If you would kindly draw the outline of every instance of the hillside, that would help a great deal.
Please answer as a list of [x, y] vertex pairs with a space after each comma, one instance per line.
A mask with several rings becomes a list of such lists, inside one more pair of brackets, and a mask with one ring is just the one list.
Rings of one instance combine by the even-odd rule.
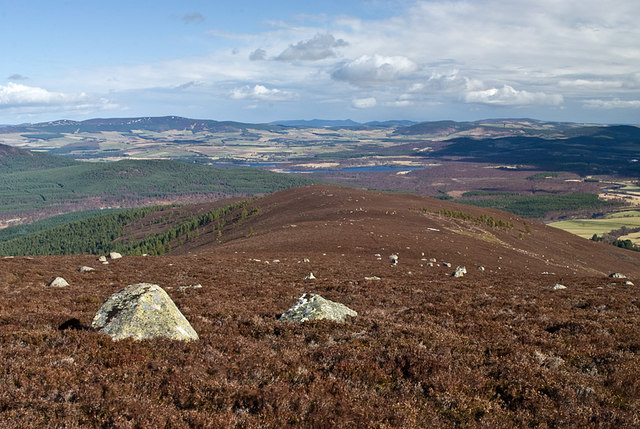
[[22, 222], [67, 212], [112, 207], [133, 207], [166, 202], [214, 200], [237, 195], [254, 195], [309, 183], [305, 178], [248, 168], [210, 167], [168, 160], [126, 160], [104, 163], [78, 162], [65, 158], [11, 148], [0, 153], [0, 172], [2, 179], [0, 186], [0, 198], [3, 202], [0, 212], [0, 220], [20, 218]]
[[634, 177], [640, 176], [640, 165], [638, 157], [640, 150], [640, 128], [631, 126], [612, 126], [608, 127], [587, 127], [588, 134], [584, 135], [558, 138], [520, 137], [509, 137], [490, 139], [457, 138], [451, 140], [449, 145], [428, 155], [438, 157], [456, 157], [462, 161], [472, 162], [534, 165], [539, 168], [551, 171], [570, 171], [581, 175], [604, 174], [613, 174]]
[[[640, 322], [640, 255], [587, 240], [501, 212], [420, 197], [318, 185], [287, 190], [255, 200], [227, 214], [222, 236], [204, 231], [172, 249], [172, 256], [126, 257], [101, 264], [94, 255], [0, 258], [0, 359], [4, 364], [0, 379], [0, 426], [5, 427], [324, 427], [560, 427], [581, 426], [634, 427], [640, 414], [640, 385], [636, 374], [640, 360], [637, 327]], [[190, 344], [160, 340], [114, 342], [108, 337], [85, 328], [105, 298], [128, 284], [150, 282], [162, 285], [201, 337]], [[359, 315], [344, 323], [317, 321], [298, 325], [277, 320], [306, 291], [315, 293], [353, 308]], [[71, 285], [65, 289], [46, 286], [55, 276], [63, 276]], [[450, 277], [457, 264], [466, 266], [468, 274], [461, 278]], [[627, 275], [627, 280], [607, 277], [613, 270]], [[392, 265], [387, 256], [398, 254], [398, 265]], [[94, 271], [79, 273], [79, 266], [93, 266]], [[557, 282], [566, 286], [565, 290], [552, 290]], [[313, 271], [316, 280], [304, 280]]]

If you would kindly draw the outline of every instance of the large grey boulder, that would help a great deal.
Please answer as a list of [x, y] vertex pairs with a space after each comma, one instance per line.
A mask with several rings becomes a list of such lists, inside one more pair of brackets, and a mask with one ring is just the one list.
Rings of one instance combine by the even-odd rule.
[[357, 312], [342, 304], [325, 299], [319, 295], [315, 294], [309, 294], [305, 293], [299, 299], [297, 303], [282, 314], [279, 320], [284, 321], [301, 323], [309, 320], [326, 319], [342, 322], [349, 316], [353, 317], [357, 316]]
[[91, 327], [111, 336], [114, 341], [130, 337], [136, 340], [140, 340], [161, 337], [178, 340], [198, 340], [198, 335], [168, 295], [160, 286], [147, 283], [141, 283], [128, 286], [107, 298], [94, 317]]

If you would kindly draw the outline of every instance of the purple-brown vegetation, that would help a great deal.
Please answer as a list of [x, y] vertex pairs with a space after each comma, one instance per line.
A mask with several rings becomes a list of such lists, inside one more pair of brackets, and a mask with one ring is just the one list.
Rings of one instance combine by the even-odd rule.
[[[521, 239], [517, 217], [511, 230], [491, 230], [502, 244], [474, 238], [485, 226], [470, 221], [417, 211], [416, 201], [455, 209], [450, 203], [405, 196], [388, 196], [330, 187], [313, 187], [258, 201], [264, 212], [241, 228], [254, 228], [254, 237], [238, 230], [238, 239], [216, 246], [205, 246], [206, 233], [199, 236], [188, 254], [158, 257], [126, 257], [102, 266], [93, 255], [0, 259], [0, 427], [609, 427], [632, 427], [640, 425], [640, 382], [636, 372], [640, 364], [640, 289], [608, 276], [603, 267], [619, 259], [622, 272], [639, 285], [640, 257], [634, 253], [584, 240], [535, 224]], [[165, 340], [113, 342], [110, 337], [85, 329], [106, 297], [125, 286], [143, 281], [162, 285], [198, 333], [200, 340], [186, 343]], [[343, 324], [318, 320], [299, 325], [276, 320], [303, 292], [314, 292], [355, 309], [359, 315]], [[424, 257], [468, 266], [464, 278], [450, 278], [453, 268], [427, 266]], [[466, 226], [472, 235], [448, 232], [440, 242], [427, 227], [451, 231]], [[45, 285], [58, 274], [70, 282], [69, 288], [49, 288]], [[385, 228], [389, 236], [365, 241], [375, 227]], [[309, 193], [316, 193], [317, 204], [308, 212], [303, 209]], [[358, 221], [363, 212], [349, 213], [351, 205], [367, 210], [369, 218]], [[386, 256], [397, 252], [399, 264], [392, 267]], [[541, 243], [551, 240], [564, 243], [544, 249]], [[78, 273], [82, 265], [94, 266], [95, 272]], [[552, 291], [555, 282], [568, 286], [566, 290]], [[199, 282], [201, 289], [178, 289]], [[317, 195], [331, 193], [334, 203]], [[318, 279], [303, 280], [311, 270]], [[483, 209], [469, 208], [475, 218]], [[545, 258], [549, 272], [542, 275]], [[375, 274], [380, 280], [363, 280]], [[486, 271], [475, 269], [482, 262]]]

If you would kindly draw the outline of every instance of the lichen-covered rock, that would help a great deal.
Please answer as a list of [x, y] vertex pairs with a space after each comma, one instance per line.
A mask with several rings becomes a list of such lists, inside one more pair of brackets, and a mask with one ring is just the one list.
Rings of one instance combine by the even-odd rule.
[[178, 340], [198, 340], [198, 335], [164, 290], [160, 286], [146, 283], [130, 285], [110, 296], [95, 315], [91, 327], [111, 336], [114, 340], [118, 340], [130, 337], [137, 340], [161, 337]]
[[279, 320], [284, 321], [301, 323], [309, 320], [326, 319], [342, 322], [349, 316], [353, 317], [357, 316], [357, 312], [342, 304], [325, 299], [316, 294], [305, 294], [301, 296], [296, 304], [283, 313]]
[[64, 278], [60, 277], [57, 277], [49, 283], [48, 286], [53, 287], [65, 287], [69, 286], [69, 284]]

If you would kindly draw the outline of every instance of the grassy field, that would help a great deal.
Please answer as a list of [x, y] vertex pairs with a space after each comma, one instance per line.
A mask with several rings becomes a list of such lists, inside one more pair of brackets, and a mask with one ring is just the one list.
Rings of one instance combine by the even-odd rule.
[[[549, 223], [549, 226], [555, 227], [569, 232], [584, 238], [590, 238], [595, 234], [601, 235], [610, 231], [618, 229], [624, 226], [631, 228], [640, 227], [640, 211], [623, 211], [608, 215], [603, 218], [593, 219], [579, 219]], [[631, 239], [633, 242], [633, 238], [626, 236], [622, 239]], [[636, 236], [636, 241], [640, 238], [637, 234], [630, 234]]]

